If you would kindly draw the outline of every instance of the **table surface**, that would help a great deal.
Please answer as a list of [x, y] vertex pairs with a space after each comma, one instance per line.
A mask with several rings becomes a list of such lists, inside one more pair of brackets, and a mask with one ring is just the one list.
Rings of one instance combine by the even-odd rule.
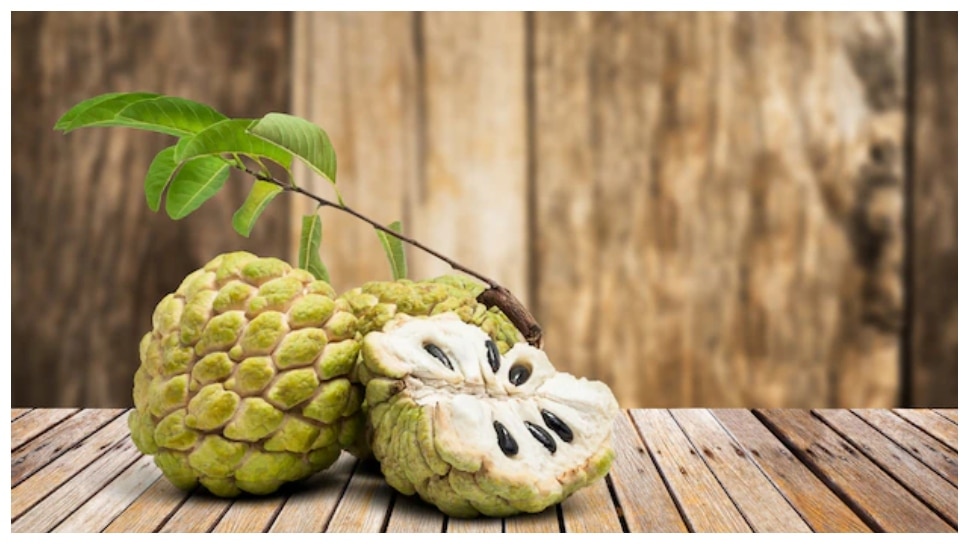
[[624, 411], [615, 422], [616, 460], [608, 477], [541, 513], [498, 519], [451, 519], [414, 497], [400, 495], [387, 486], [373, 462], [363, 463], [346, 453], [329, 469], [278, 494], [259, 498], [218, 499], [199, 490], [183, 493], [162, 478], [151, 457], [141, 455], [128, 438], [125, 409], [12, 409], [11, 440], [12, 532], [265, 532], [398, 532], [686, 532], [954, 532], [957, 528], [957, 409], [769, 409], [636, 409]]

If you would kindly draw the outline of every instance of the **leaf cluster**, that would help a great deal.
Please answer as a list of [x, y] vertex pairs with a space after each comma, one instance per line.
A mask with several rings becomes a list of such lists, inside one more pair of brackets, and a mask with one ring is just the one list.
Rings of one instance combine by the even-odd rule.
[[[103, 94], [77, 103], [57, 121], [54, 128], [65, 133], [88, 127], [122, 127], [151, 131], [175, 137], [176, 142], [158, 153], [149, 166], [144, 182], [146, 201], [151, 210], [158, 211], [164, 198], [165, 212], [174, 220], [186, 217], [215, 195], [224, 185], [232, 168], [245, 171], [256, 178], [247, 197], [232, 218], [233, 229], [247, 238], [261, 214], [279, 193], [296, 188], [292, 173], [294, 160], [300, 161], [336, 186], [337, 161], [335, 151], [326, 132], [311, 122], [285, 113], [269, 113], [258, 119], [229, 118], [211, 107], [188, 99], [145, 92]], [[322, 230], [319, 216], [315, 213], [303, 218], [299, 264], [320, 279], [330, 280], [319, 255]], [[378, 231], [381, 242], [387, 252], [395, 278], [404, 278], [406, 273], [403, 245], [400, 239]], [[269, 168], [276, 164], [285, 175], [285, 179], [279, 180]], [[395, 222], [390, 228], [400, 234], [400, 222]], [[338, 209], [345, 206], [338, 190]]]

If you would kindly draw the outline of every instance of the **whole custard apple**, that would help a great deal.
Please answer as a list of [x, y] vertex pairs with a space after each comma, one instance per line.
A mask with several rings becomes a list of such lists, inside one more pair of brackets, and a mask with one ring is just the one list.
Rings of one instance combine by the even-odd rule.
[[134, 376], [134, 409], [128, 421], [132, 439], [142, 453], [153, 455], [155, 463], [172, 483], [185, 490], [199, 484], [218, 496], [271, 493], [286, 482], [302, 479], [334, 463], [343, 448], [353, 444], [361, 433], [364, 418], [360, 411], [362, 387], [349, 380], [360, 350], [357, 319], [345, 303], [337, 304], [332, 286], [280, 260], [240, 252], [221, 255], [187, 277], [176, 291], [162, 299], [154, 311], [151, 330], [140, 342], [141, 364]]
[[502, 356], [495, 340], [482, 329], [467, 323], [450, 311], [426, 319], [400, 315], [364, 337], [361, 352], [369, 422], [373, 452], [389, 485], [405, 495], [417, 494], [452, 517], [507, 516], [517, 513], [541, 511], [607, 474], [613, 460], [612, 427], [618, 411], [618, 403], [607, 385], [556, 371], [542, 351], [525, 343], [517, 343]]

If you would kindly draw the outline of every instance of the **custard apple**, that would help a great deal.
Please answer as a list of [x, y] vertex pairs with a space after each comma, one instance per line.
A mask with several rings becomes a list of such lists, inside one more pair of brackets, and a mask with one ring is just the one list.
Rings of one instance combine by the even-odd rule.
[[335, 294], [330, 285], [280, 260], [240, 252], [221, 255], [187, 277], [176, 291], [159, 302], [152, 317], [152, 329], [140, 342], [141, 365], [135, 373], [133, 395], [135, 407], [128, 420], [132, 439], [141, 452], [152, 455], [165, 476], [177, 486], [187, 489], [199, 483], [217, 496], [234, 496], [243, 491], [255, 494], [271, 493], [285, 482], [299, 480], [334, 463], [343, 447], [351, 445], [361, 434], [363, 418], [360, 412], [363, 388], [348, 378], [357, 360], [359, 345], [356, 316], [334, 301]]
[[381, 329], [364, 335], [361, 351], [366, 397], [373, 452], [388, 483], [404, 495], [416, 494], [452, 517], [506, 516], [521, 512], [539, 512], [606, 474], [613, 460], [612, 427], [619, 405], [607, 385], [555, 371], [544, 352], [525, 343], [516, 343], [502, 356], [497, 341], [480, 328], [466, 323], [452, 311], [427, 318], [419, 318], [398, 314]]

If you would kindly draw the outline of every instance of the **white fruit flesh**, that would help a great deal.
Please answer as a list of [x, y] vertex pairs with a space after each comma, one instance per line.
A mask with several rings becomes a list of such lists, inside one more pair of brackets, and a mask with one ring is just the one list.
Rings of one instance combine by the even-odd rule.
[[[612, 425], [619, 406], [607, 385], [556, 371], [543, 351], [520, 342], [499, 359], [497, 372], [489, 363], [488, 336], [481, 329], [467, 324], [449, 313], [427, 318], [398, 317], [381, 331], [364, 337], [365, 362], [376, 374], [403, 382], [402, 394], [431, 415], [434, 449], [437, 456], [456, 470], [472, 473], [485, 489], [514, 490], [513, 496], [531, 488], [532, 499], [503, 498], [527, 506], [541, 506], [561, 500], [576, 487], [588, 484], [585, 473], [606, 456], [611, 457]], [[517, 448], [501, 448], [495, 422], [505, 428]], [[542, 411], [546, 411], [566, 425], [571, 435], [544, 421]], [[512, 370], [528, 370], [528, 379], [513, 381], [510, 376]], [[429, 346], [438, 348], [452, 368], [439, 359]], [[374, 450], [388, 456], [395, 456], [394, 447]], [[549, 498], [550, 502], [534, 502], [533, 498]], [[424, 483], [412, 483], [420, 493]], [[531, 424], [542, 441], [526, 425]], [[391, 463], [408, 463], [402, 459]]]

